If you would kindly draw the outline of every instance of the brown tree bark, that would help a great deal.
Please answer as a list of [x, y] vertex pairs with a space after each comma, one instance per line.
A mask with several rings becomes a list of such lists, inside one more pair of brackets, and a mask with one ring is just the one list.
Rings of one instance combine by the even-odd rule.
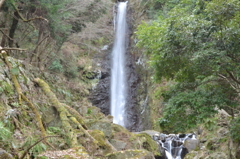
[[17, 27], [19, 20], [19, 16], [17, 11], [14, 12], [14, 17], [13, 18], [11, 27], [9, 31], [9, 38], [10, 36], [9, 41], [9, 47], [13, 47], [14, 39], [14, 35], [17, 28]]

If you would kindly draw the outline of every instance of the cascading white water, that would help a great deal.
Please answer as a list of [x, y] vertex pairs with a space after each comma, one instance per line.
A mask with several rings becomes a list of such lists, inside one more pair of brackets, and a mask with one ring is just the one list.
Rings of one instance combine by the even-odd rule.
[[114, 44], [112, 54], [112, 59], [111, 80], [111, 115], [114, 117], [113, 122], [120, 125], [124, 126], [124, 113], [126, 101], [127, 92], [126, 89], [125, 68], [125, 62], [126, 42], [125, 43], [126, 35], [126, 31], [127, 25], [126, 18], [127, 6], [127, 2], [119, 2], [118, 4], [118, 8], [116, 22], [116, 31]]
[[[179, 135], [173, 134], [168, 134], [170, 135], [162, 134], [155, 134], [153, 137], [153, 139], [159, 143], [162, 149], [163, 148], [165, 152], [165, 157], [168, 159], [183, 159], [184, 157], [188, 152], [188, 150], [193, 150], [197, 148], [198, 142], [198, 141], [195, 134], [177, 134]], [[191, 149], [187, 149], [184, 145], [185, 141], [186, 141], [191, 145]], [[188, 148], [190, 148], [189, 146]]]

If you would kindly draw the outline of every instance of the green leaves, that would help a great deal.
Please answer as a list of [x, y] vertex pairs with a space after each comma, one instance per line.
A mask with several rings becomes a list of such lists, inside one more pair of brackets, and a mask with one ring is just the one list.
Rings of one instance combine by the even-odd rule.
[[[159, 82], [162, 79], [173, 79], [176, 84], [167, 91], [163, 92], [164, 104], [163, 116], [159, 121], [163, 130], [170, 132], [182, 132], [192, 128], [198, 124], [203, 123], [211, 130], [213, 123], [210, 119], [216, 113], [215, 108], [236, 108], [239, 104], [239, 82], [238, 78], [240, 75], [240, 40], [240, 22], [240, 2], [237, 0], [214, 0], [210, 1], [198, 0], [183, 0], [178, 3], [168, 12], [168, 16], [163, 16], [149, 24], [145, 23], [141, 24], [138, 28], [137, 35], [139, 40], [137, 45], [143, 48], [150, 57], [150, 66], [155, 70], [155, 81]], [[233, 132], [238, 130], [238, 126], [236, 123], [232, 125]]]
[[[170, 88], [170, 90], [163, 92], [162, 97], [163, 95], [165, 104], [163, 117], [160, 120], [160, 125], [164, 131], [177, 133], [186, 131], [194, 127], [198, 124], [202, 123], [206, 123], [206, 125], [210, 130], [211, 126], [211, 121], [207, 118], [211, 118], [217, 113], [216, 108], [223, 108], [227, 105], [230, 106], [234, 106], [236, 103], [236, 101], [233, 101], [226, 96], [230, 95], [225, 85], [219, 85], [213, 78], [203, 80], [204, 82], [199, 81], [191, 83], [179, 83]], [[231, 96], [234, 96], [232, 93]]]
[[18, 75], [19, 73], [19, 68], [17, 67], [15, 67], [11, 69], [11, 73], [14, 75]]
[[[144, 23], [138, 27], [137, 35], [139, 39], [138, 46], [142, 46], [150, 56], [150, 64], [156, 71], [156, 79], [160, 81], [163, 77], [182, 81], [183, 79], [192, 81], [196, 77], [189, 75], [195, 73], [195, 74], [208, 75], [221, 72], [225, 70], [227, 65], [229, 70], [236, 71], [230, 65], [234, 65], [240, 61], [236, 61], [240, 49], [239, 38], [240, 38], [239, 23], [236, 23], [240, 16], [239, 12], [240, 8], [239, 2], [235, 0], [228, 0], [228, 2], [221, 0], [221, 2], [215, 1], [208, 2], [187, 0], [181, 2], [169, 12], [169, 17], [165, 19], [161, 18], [149, 24]], [[227, 10], [223, 5], [228, 4]]]

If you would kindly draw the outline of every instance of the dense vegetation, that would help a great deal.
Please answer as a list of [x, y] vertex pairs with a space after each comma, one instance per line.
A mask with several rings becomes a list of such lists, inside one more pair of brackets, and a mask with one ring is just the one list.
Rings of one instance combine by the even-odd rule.
[[159, 16], [157, 19], [148, 23], [142, 23], [138, 28], [137, 34], [138, 36], [138, 45], [142, 47], [150, 58], [149, 63], [155, 72], [154, 80], [157, 82], [164, 80], [172, 80], [171, 85], [167, 90], [161, 91], [159, 95], [164, 96], [164, 107], [163, 116], [160, 120], [160, 124], [163, 129], [168, 132], [183, 132], [197, 126], [200, 123], [208, 123], [218, 109], [225, 109], [234, 119], [232, 122], [232, 134], [235, 139], [239, 141], [239, 137], [234, 131], [239, 130], [239, 116], [240, 67], [239, 63], [240, 49], [240, 2], [236, 0], [189, 0], [171, 1], [157, 0], [155, 2], [161, 8], [161, 12], [158, 12]]

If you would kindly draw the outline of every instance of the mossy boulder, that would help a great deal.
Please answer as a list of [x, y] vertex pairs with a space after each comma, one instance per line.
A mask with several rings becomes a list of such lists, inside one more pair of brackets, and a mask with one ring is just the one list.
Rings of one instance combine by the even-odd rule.
[[12, 155], [8, 153], [4, 150], [0, 148], [0, 159], [13, 159], [13, 156]]
[[125, 158], [132, 159], [155, 159], [154, 155], [152, 155], [154, 154], [146, 150], [142, 149], [134, 150], [135, 149], [131, 150], [119, 151], [108, 154], [106, 156], [107, 159], [127, 159]]
[[105, 137], [110, 138], [112, 137], [112, 128], [111, 123], [103, 121], [93, 121], [95, 122], [91, 122], [87, 124], [88, 128], [92, 130], [99, 130], [103, 132], [105, 136]]
[[123, 141], [114, 139], [111, 139], [110, 142], [118, 151], [126, 149], [126, 147], [127, 143]]
[[[140, 133], [142, 134], [136, 134], [135, 137], [132, 138], [132, 142], [136, 144], [138, 144], [141, 146], [139, 147], [147, 150], [153, 153], [155, 157], [156, 156], [160, 156], [160, 153], [158, 143], [157, 145], [156, 141], [153, 140], [151, 136], [145, 133]], [[134, 142], [139, 142], [137, 143]], [[134, 139], [135, 138], [137, 139]]]
[[150, 135], [144, 132], [139, 133], [137, 134], [131, 133], [126, 129], [119, 125], [113, 124], [112, 125], [113, 133], [113, 137], [110, 141], [115, 148], [119, 150], [120, 149], [123, 147], [125, 148], [123, 149], [143, 149], [147, 150], [151, 152], [156, 156], [160, 156], [160, 153], [158, 144], [154, 141]]
[[108, 141], [105, 137], [104, 133], [101, 131], [97, 130], [93, 130], [88, 133], [92, 136], [92, 137], [98, 141], [98, 143], [97, 143], [100, 149], [102, 150], [98, 151], [100, 150], [97, 151], [103, 154], [105, 154], [116, 151], [116, 150]]

